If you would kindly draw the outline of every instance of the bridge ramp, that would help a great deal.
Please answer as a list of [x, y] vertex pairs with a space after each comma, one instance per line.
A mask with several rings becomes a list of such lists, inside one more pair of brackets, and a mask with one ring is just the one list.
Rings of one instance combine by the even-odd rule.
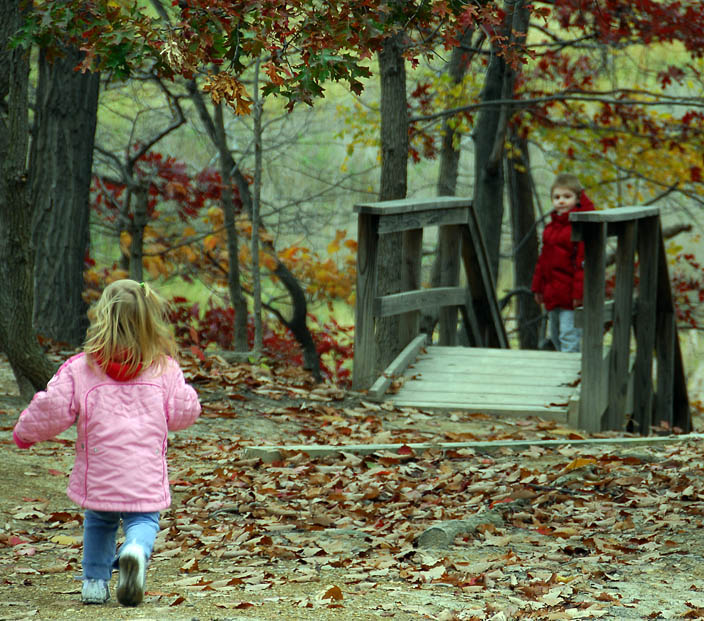
[[424, 348], [406, 369], [398, 393], [384, 396], [396, 405], [433, 410], [460, 410], [512, 416], [525, 416], [532, 415], [569, 424], [577, 423], [571, 419], [578, 412], [581, 354], [544, 351], [464, 347], [431, 346]]

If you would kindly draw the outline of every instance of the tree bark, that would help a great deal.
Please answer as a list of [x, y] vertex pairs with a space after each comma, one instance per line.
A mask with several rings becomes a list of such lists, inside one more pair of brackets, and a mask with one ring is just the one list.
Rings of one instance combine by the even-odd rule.
[[[498, 276], [502, 221], [503, 217], [503, 153], [507, 127], [511, 111], [507, 105], [486, 106], [480, 110], [473, 135], [475, 146], [475, 180], [474, 205], [487, 248], [491, 270], [496, 281]], [[499, 46], [504, 45], [492, 40], [491, 45], [492, 52], [481, 97], [482, 103], [513, 98], [514, 73], [500, 52]], [[524, 38], [528, 25], [528, 14], [524, 0], [506, 0], [505, 5], [506, 17], [504, 35], [512, 40]]]
[[139, 185], [135, 190], [133, 194], [134, 200], [134, 208], [128, 229], [131, 237], [129, 252], [129, 277], [133, 280], [140, 282], [143, 281], [143, 259], [144, 233], [148, 220], [148, 199], [149, 201], [148, 188], [146, 185]]
[[28, 188], [28, 172], [26, 166], [30, 132], [28, 119], [29, 103], [28, 85], [29, 77], [29, 52], [21, 48], [9, 49], [9, 38], [18, 28], [22, 18], [20, 2], [4, 0], [0, 4], [0, 63], [3, 67], [0, 77], [5, 82], [0, 85], [0, 94], [4, 95], [0, 105], [0, 278], [4, 284], [0, 296], [0, 347], [7, 355], [17, 380], [23, 399], [31, 398], [33, 392], [44, 388], [54, 370], [38, 343], [32, 326], [34, 253], [32, 245], [31, 232], [33, 211]]
[[[437, 196], [455, 196], [461, 151], [456, 145], [457, 135], [450, 118], [443, 120], [442, 140], [437, 187]], [[468, 27], [462, 34], [459, 40], [459, 45], [453, 49], [447, 71], [453, 85], [459, 84], [464, 78], [474, 53], [470, 49], [473, 30]], [[435, 257], [431, 270], [431, 287], [439, 287], [443, 285], [441, 273], [440, 247], [447, 243], [441, 231], [435, 250]], [[432, 335], [439, 318], [439, 308], [422, 312], [420, 323], [420, 331]], [[459, 271], [457, 275], [449, 275], [448, 280], [454, 284], [458, 277]], [[457, 264], [459, 270], [459, 260]]]
[[224, 221], [227, 239], [229, 263], [228, 268], [228, 288], [232, 305], [235, 312], [233, 331], [233, 345], [236, 352], [244, 352], [249, 350], [247, 330], [248, 313], [247, 304], [241, 286], [239, 260], [239, 242], [235, 224], [236, 210], [232, 188], [232, 159], [228, 148], [223, 116], [222, 102], [215, 109], [215, 121], [214, 125], [216, 144], [219, 154], [219, 164], [221, 177], [223, 185], [222, 198]]
[[[402, 32], [386, 39], [378, 56], [381, 92], [380, 110], [381, 114], [381, 143], [382, 159], [379, 201], [405, 198], [407, 190], [408, 126], [405, 61], [403, 55], [403, 42], [406, 34]], [[400, 292], [403, 238], [399, 232], [381, 236], [378, 252], [378, 291], [381, 296]], [[396, 316], [379, 319], [376, 328], [377, 371], [382, 372], [398, 354], [403, 346], [399, 341], [400, 318]]]
[[[538, 256], [538, 243], [533, 198], [533, 187], [527, 139], [513, 135], [510, 139], [514, 146], [514, 157], [506, 160], [507, 180], [512, 226], [514, 277], [514, 289], [527, 289], [529, 293]], [[535, 302], [531, 294], [518, 294], [516, 306], [520, 349], [537, 349], [539, 345], [541, 309]]]
[[49, 63], [44, 50], [40, 52], [33, 141], [30, 158], [31, 196], [35, 211], [33, 237], [36, 249], [34, 277], [34, 325], [38, 332], [53, 339], [75, 345], [82, 343], [87, 325], [87, 306], [82, 297], [85, 257], [89, 243], [89, 201], [100, 76], [89, 72], [83, 73], [73, 71], [84, 53], [66, 48], [62, 56]]

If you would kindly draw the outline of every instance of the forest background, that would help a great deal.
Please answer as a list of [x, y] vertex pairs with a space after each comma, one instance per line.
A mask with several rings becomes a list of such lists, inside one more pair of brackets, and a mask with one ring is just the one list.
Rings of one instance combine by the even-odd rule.
[[[352, 354], [356, 240], [355, 203], [439, 195], [470, 196], [480, 220], [514, 346], [536, 347], [541, 337], [541, 312], [528, 292], [553, 175], [560, 171], [576, 172], [599, 209], [646, 203], [661, 206], [690, 387], [702, 382], [698, 365], [704, 294], [701, 247], [704, 10], [698, 2], [603, 1], [503, 2], [422, 1], [306, 2], [300, 1], [182, 2], [0, 2], [0, 6], [0, 116], [0, 276], [6, 284], [0, 297], [0, 341], [25, 397], [44, 387], [53, 370], [42, 347], [53, 341], [78, 347], [85, 333], [87, 307], [114, 278], [148, 279], [175, 302], [174, 316], [181, 345], [202, 360], [213, 347], [302, 364], [316, 377], [348, 386]], [[381, 288], [393, 292], [401, 245], [390, 235], [382, 252]], [[437, 239], [425, 239], [424, 281], [437, 283]], [[432, 332], [437, 317], [423, 317], [424, 328]], [[388, 358], [377, 361], [381, 369], [396, 352], [380, 348]]]

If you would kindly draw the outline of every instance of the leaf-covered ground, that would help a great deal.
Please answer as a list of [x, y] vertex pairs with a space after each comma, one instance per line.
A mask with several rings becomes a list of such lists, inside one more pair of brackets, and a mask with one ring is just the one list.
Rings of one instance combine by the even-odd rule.
[[[317, 458], [290, 452], [271, 465], [245, 455], [251, 445], [321, 443], [339, 444], [507, 439], [576, 439], [579, 434], [536, 419], [510, 421], [463, 413], [434, 414], [367, 403], [363, 397], [328, 386], [314, 387], [295, 369], [269, 369], [213, 362], [207, 372], [187, 364], [187, 373], [201, 394], [205, 413], [194, 427], [173, 436], [169, 449], [174, 505], [162, 514], [162, 528], [149, 572], [145, 604], [130, 611], [113, 602], [103, 607], [87, 607], [80, 604], [81, 513], [63, 494], [72, 461], [72, 429], [57, 440], [20, 452], [9, 436], [20, 409], [6, 365], [0, 368], [0, 415], [5, 469], [0, 485], [0, 619], [171, 619], [175, 620], [314, 619], [675, 619], [704, 618], [704, 451], [698, 442], [674, 442], [654, 447], [595, 446], [525, 447], [486, 452], [472, 450], [380, 453], [363, 456], [348, 454]], [[424, 549], [415, 542], [429, 527], [464, 518], [474, 524], [445, 548]]]

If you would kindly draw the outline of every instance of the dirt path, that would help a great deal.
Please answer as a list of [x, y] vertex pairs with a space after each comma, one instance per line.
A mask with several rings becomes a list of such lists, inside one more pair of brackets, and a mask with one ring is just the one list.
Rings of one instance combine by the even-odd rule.
[[[174, 436], [169, 450], [174, 505], [162, 515], [162, 528], [149, 572], [145, 603], [137, 609], [125, 610], [114, 601], [103, 607], [87, 607], [80, 604], [81, 513], [63, 493], [73, 458], [72, 431], [28, 451], [17, 450], [9, 437], [20, 408], [6, 366], [0, 363], [0, 425], [5, 452], [0, 490], [0, 619], [139, 619], [221, 621], [252, 619], [591, 619], [704, 619], [704, 476], [701, 472], [702, 448], [692, 443], [643, 449], [530, 449], [485, 455], [467, 451], [449, 454], [347, 456], [311, 460], [299, 454], [268, 465], [244, 457], [244, 446], [263, 443], [316, 441], [403, 441], [516, 438], [567, 438], [571, 432], [540, 421], [503, 421], [458, 413], [442, 416], [373, 405], [329, 387], [315, 392], [282, 378], [236, 371], [220, 393], [194, 375], [206, 403], [205, 415], [192, 429]], [[438, 522], [470, 516], [508, 501], [525, 503], [496, 525], [488, 522], [443, 550], [418, 550], [412, 543], [425, 528]]]

